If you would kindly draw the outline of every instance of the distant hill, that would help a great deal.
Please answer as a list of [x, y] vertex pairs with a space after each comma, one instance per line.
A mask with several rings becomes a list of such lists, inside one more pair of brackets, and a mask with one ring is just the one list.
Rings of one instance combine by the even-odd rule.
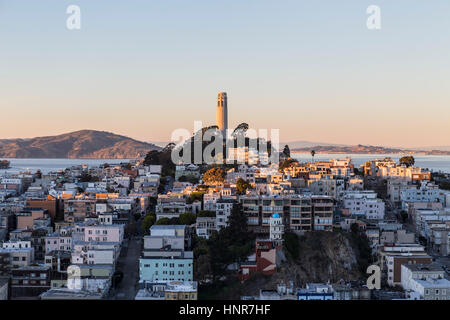
[[161, 150], [161, 148], [153, 144], [139, 141], [123, 136], [104, 131], [86, 130], [82, 130], [74, 132], [53, 136], [30, 138], [32, 139], [0, 139], [0, 158], [85, 158], [114, 159], [135, 158], [144, 157], [149, 150]]
[[438, 150], [416, 150], [396, 148], [376, 146], [367, 146], [363, 145], [349, 146], [336, 146], [330, 145], [326, 146], [320, 145], [312, 146], [298, 148], [291, 148], [291, 152], [299, 152], [301, 153], [306, 152], [310, 153], [312, 149], [317, 153], [334, 153], [357, 154], [414, 154], [437, 155], [450, 155], [450, 151]]
[[295, 149], [312, 147], [319, 146], [349, 146], [347, 145], [341, 144], [325, 143], [321, 142], [317, 142], [298, 140], [300, 141], [282, 142], [281, 141], [280, 146], [283, 147], [287, 144], [290, 148], [291, 149]]
[[433, 150], [450, 151], [450, 146], [430, 146], [426, 147], [412, 148], [410, 149], [414, 150], [427, 150], [425, 151]]

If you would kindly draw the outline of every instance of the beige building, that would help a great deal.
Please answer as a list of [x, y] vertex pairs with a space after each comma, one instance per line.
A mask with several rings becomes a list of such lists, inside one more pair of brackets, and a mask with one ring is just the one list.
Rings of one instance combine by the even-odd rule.
[[197, 282], [179, 281], [172, 281], [167, 284], [165, 291], [165, 300], [197, 300]]

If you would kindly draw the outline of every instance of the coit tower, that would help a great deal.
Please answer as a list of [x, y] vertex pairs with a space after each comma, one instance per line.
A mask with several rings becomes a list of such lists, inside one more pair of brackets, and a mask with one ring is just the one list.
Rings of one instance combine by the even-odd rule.
[[222, 134], [225, 138], [226, 134], [228, 120], [227, 105], [227, 93], [225, 92], [219, 92], [217, 97], [216, 118], [216, 124], [218, 127], [218, 129], [222, 131]]

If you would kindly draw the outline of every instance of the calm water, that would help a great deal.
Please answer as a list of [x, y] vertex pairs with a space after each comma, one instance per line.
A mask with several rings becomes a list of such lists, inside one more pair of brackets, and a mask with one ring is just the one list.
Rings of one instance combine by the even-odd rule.
[[[450, 173], [450, 156], [417, 155], [413, 155], [415, 159], [415, 165], [422, 168], [426, 168], [433, 171], [440, 171]], [[320, 160], [327, 160], [331, 158], [340, 158], [351, 157], [354, 164], [357, 169], [360, 165], [367, 161], [379, 158], [390, 157], [397, 162], [403, 155], [395, 154], [347, 154], [316, 154], [314, 158], [315, 161]], [[300, 161], [304, 162], [311, 161], [312, 158], [310, 153], [292, 153], [292, 157]]]
[[111, 165], [115, 164], [119, 164], [122, 162], [128, 162], [133, 159], [5, 159], [10, 161], [10, 169], [4, 170], [0, 169], [0, 174], [4, 174], [5, 172], [14, 173], [30, 170], [31, 172], [35, 172], [36, 170], [40, 169], [43, 174], [53, 171], [62, 170], [66, 168], [77, 165], [85, 164], [90, 167], [97, 166], [107, 163]]

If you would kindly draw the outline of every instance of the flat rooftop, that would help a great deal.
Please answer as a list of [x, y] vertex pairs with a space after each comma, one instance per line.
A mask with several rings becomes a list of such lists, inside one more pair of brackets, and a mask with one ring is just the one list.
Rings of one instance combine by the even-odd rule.
[[438, 272], [436, 271], [444, 272], [442, 268], [435, 264], [415, 264], [407, 265], [409, 264], [404, 264], [405, 267], [412, 271], [420, 271], [424, 272], [428, 271], [433, 272]]

